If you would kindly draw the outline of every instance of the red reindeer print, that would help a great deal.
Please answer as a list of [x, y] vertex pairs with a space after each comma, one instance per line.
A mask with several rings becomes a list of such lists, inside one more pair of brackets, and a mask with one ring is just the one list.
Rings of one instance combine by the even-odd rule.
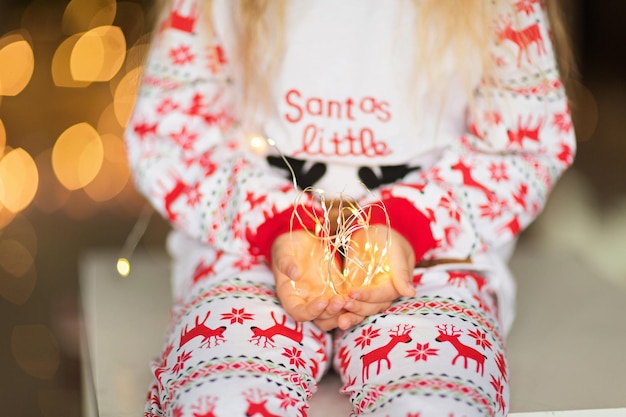
[[538, 0], [518, 0], [515, 4], [515, 8], [517, 12], [522, 12], [526, 14], [528, 17], [534, 10], [534, 5], [540, 1]]
[[262, 342], [265, 349], [269, 346], [273, 347], [275, 342], [274, 337], [279, 335], [288, 338], [301, 345], [302, 345], [303, 335], [303, 327], [302, 323], [295, 323], [294, 328], [290, 328], [285, 325], [287, 316], [283, 315], [281, 322], [279, 324], [272, 310], [271, 314], [274, 324], [266, 329], [262, 329], [256, 326], [252, 326], [251, 329], [253, 333], [253, 337], [249, 341], [259, 347]]
[[522, 148], [524, 139], [530, 140], [535, 142], [539, 142], [539, 137], [544, 121], [544, 119], [540, 117], [534, 126], [532, 126], [532, 116], [528, 117], [525, 122], [522, 122], [522, 118], [520, 115], [518, 118], [518, 124], [516, 130], [508, 130], [507, 133], [510, 145], [518, 145]]
[[196, 316], [194, 327], [190, 330], [188, 329], [188, 325], [185, 325], [181, 334], [180, 340], [179, 349], [194, 338], [199, 337], [203, 338], [200, 346], [211, 347], [211, 340], [214, 339], [215, 345], [217, 345], [225, 341], [223, 334], [227, 328], [226, 326], [221, 326], [214, 329], [209, 328], [205, 324], [210, 315], [211, 312], [209, 311], [202, 322], [199, 322], [199, 316]]
[[253, 417], [259, 415], [262, 417], [281, 417], [277, 414], [272, 414], [267, 408], [267, 403], [269, 394], [265, 393], [258, 389], [254, 390], [250, 389], [247, 393], [244, 393], [244, 397], [248, 405], [245, 415], [249, 417]]
[[466, 270], [456, 271], [451, 270], [447, 272], [448, 274], [448, 278], [447, 283], [457, 285], [455, 286], [459, 287], [463, 285], [468, 288], [467, 284], [470, 279], [474, 281], [476, 285], [478, 291], [481, 291], [487, 281], [483, 276], [475, 272]]
[[517, 66], [520, 67], [522, 55], [526, 54], [527, 62], [531, 62], [529, 51], [529, 47], [533, 44], [536, 44], [537, 50], [537, 54], [540, 55], [547, 53], [544, 43], [543, 37], [538, 23], [532, 24], [520, 30], [513, 29], [510, 16], [501, 18], [501, 25], [495, 30], [500, 41], [508, 40], [517, 45], [518, 49], [517, 62]]
[[[166, 192], [163, 198], [164, 204], [164, 208], [166, 217], [172, 222], [177, 222], [179, 214], [174, 211], [173, 206], [180, 198], [187, 195], [191, 191], [193, 187], [186, 183], [175, 174], [171, 174], [172, 178], [175, 183], [173, 187], [169, 189], [166, 189]], [[160, 188], [165, 188], [162, 184]]]
[[515, 215], [509, 222], [504, 225], [499, 229], [499, 233], [503, 233], [507, 231], [509, 231], [510, 232], [512, 236], [516, 236], [520, 233], [521, 229], [521, 224], [520, 226], [519, 220]]
[[254, 210], [256, 206], [265, 202], [268, 196], [264, 194], [257, 197], [253, 192], [247, 192], [246, 195], [246, 200], [250, 205], [250, 210]]
[[574, 156], [572, 149], [566, 144], [561, 142], [560, 146], [561, 150], [560, 151], [557, 155], [558, 160], [565, 164], [569, 165], [572, 162], [573, 158], [573, 154]]
[[200, 262], [196, 267], [194, 271], [193, 278], [193, 283], [196, 283], [206, 277], [210, 275], [215, 275], [215, 267], [220, 259], [223, 255], [224, 252], [218, 251], [215, 258], [212, 262], [206, 263], [204, 259], [200, 261]]
[[184, 0], [180, 0], [173, 9], [166, 19], [159, 25], [158, 31], [161, 32], [169, 28], [181, 31], [187, 33], [193, 33], [194, 27], [198, 18], [197, 4], [194, 3], [190, 9], [189, 14], [185, 15], [181, 14]]
[[134, 125], [133, 130], [142, 141], [149, 133], [153, 135], [157, 133], [158, 123], [149, 124], [146, 122], [141, 122], [143, 123], [138, 123]]
[[387, 344], [371, 351], [361, 356], [362, 364], [362, 381], [365, 382], [369, 377], [369, 366], [376, 362], [377, 368], [376, 375], [379, 375], [381, 370], [381, 364], [384, 360], [387, 364], [387, 369], [391, 369], [391, 362], [388, 356], [392, 349], [399, 343], [409, 343], [413, 340], [409, 335], [414, 326], [410, 325], [404, 325], [401, 332], [399, 324], [391, 330], [389, 332], [391, 338]]
[[216, 405], [218, 398], [208, 395], [199, 399], [196, 403], [191, 406], [192, 416], [195, 417], [216, 417], [215, 410]]
[[524, 209], [526, 209], [526, 199], [528, 196], [528, 185], [524, 183], [520, 183], [519, 187], [517, 192], [513, 194], [513, 197], [516, 203], [522, 207]]
[[464, 160], [459, 160], [456, 164], [452, 165], [452, 169], [460, 172], [462, 176], [462, 181], [463, 185], [470, 187], [476, 188], [482, 191], [487, 197], [489, 199], [493, 198], [493, 192], [483, 184], [479, 182], [472, 176], [471, 167], [465, 164]]
[[468, 365], [468, 360], [472, 359], [476, 361], [476, 372], [480, 372], [482, 377], [484, 374], [484, 364], [486, 357], [484, 354], [473, 348], [462, 343], [459, 339], [461, 335], [461, 331], [457, 329], [451, 324], [449, 329], [447, 324], [436, 326], [440, 334], [434, 339], [438, 342], [449, 342], [457, 350], [457, 354], [452, 361], [452, 365], [455, 365], [457, 359], [462, 357], [464, 361], [464, 368], [467, 369]]

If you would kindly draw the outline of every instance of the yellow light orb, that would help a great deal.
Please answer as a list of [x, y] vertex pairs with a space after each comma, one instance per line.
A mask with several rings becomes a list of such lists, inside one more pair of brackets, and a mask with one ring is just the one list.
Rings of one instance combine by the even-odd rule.
[[[34, 68], [34, 56], [33, 51], [29, 43], [20, 35], [13, 35], [3, 40], [4, 47], [0, 47], [0, 95], [9, 96], [15, 96], [23, 90], [31, 79]], [[5, 44], [6, 40], [10, 43]]]
[[4, 153], [4, 151], [6, 143], [6, 130], [3, 123], [1, 119], [0, 120], [0, 159]]
[[103, 145], [99, 134], [92, 126], [87, 123], [79, 123], [69, 128], [61, 134], [54, 145], [52, 153], [52, 165], [55, 175], [61, 184], [69, 190], [75, 190], [84, 187], [94, 179], [100, 170], [103, 160]]
[[114, 111], [118, 121], [124, 128], [127, 124], [135, 104], [137, 92], [141, 78], [142, 72], [142, 67], [137, 67], [126, 74], [119, 83], [115, 91], [114, 98]]
[[99, 82], [103, 82], [111, 80], [120, 69], [124, 61], [126, 54], [126, 44], [124, 35], [119, 27], [113, 26], [102, 26], [93, 29], [81, 35], [73, 47], [70, 58], [70, 72], [73, 79], [78, 81]]
[[37, 190], [39, 177], [36, 165], [31, 156], [24, 149], [19, 148], [9, 151], [0, 161], [0, 203], [9, 210], [14, 213], [21, 211], [30, 204]]
[[57, 48], [53, 56], [51, 68], [52, 76], [54, 84], [58, 87], [67, 87], [80, 88], [90, 85], [90, 81], [79, 81], [74, 79], [71, 72], [70, 65], [71, 57], [74, 47], [81, 38], [80, 34], [73, 35], [64, 40]]
[[101, 170], [94, 180], [84, 188], [85, 193], [95, 201], [100, 202], [111, 200], [120, 194], [130, 179], [130, 172], [127, 161], [125, 147], [122, 139], [114, 135], [108, 134], [102, 135], [102, 140], [104, 147], [104, 159]]
[[119, 258], [117, 262], [117, 271], [120, 276], [125, 277], [129, 276], [130, 272], [130, 263], [128, 259], [124, 258]]

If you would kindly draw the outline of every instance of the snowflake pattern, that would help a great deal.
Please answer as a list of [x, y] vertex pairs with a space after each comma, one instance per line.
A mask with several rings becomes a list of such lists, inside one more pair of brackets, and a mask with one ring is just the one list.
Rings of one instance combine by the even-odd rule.
[[430, 356], [437, 356], [439, 349], [430, 347], [429, 343], [420, 344], [422, 343], [417, 343], [415, 349], [411, 349], [406, 351], [406, 357], [413, 357], [416, 362], [422, 360], [427, 361]]
[[295, 348], [283, 348], [282, 356], [289, 358], [289, 364], [294, 366], [299, 369], [305, 367], [305, 362], [301, 355], [302, 355], [302, 351], [294, 347]]
[[477, 330], [468, 330], [468, 335], [475, 339], [475, 343], [477, 346], [481, 346], [483, 349], [487, 349], [492, 350], [492, 344], [486, 337], [486, 333], [479, 331], [481, 330], [475, 329]]
[[174, 65], [178, 65], [180, 66], [194, 62], [195, 55], [191, 53], [189, 45], [181, 45], [177, 47], [170, 49], [169, 55], [171, 60]]
[[287, 393], [281, 390], [277, 396], [277, 397], [280, 401], [280, 408], [285, 410], [289, 407], [293, 407], [298, 404], [297, 403], [297, 399]]
[[510, 179], [507, 173], [507, 165], [503, 162], [497, 163], [493, 161], [489, 166], [490, 178], [496, 182], [506, 181]]
[[506, 404], [504, 400], [504, 385], [500, 377], [496, 378], [491, 374], [491, 380], [490, 384], [494, 389], [496, 393], [496, 402], [500, 411], [504, 412], [506, 408]]
[[237, 309], [233, 307], [230, 313], [221, 313], [221, 320], [230, 320], [230, 324], [244, 324], [244, 320], [254, 320], [254, 315], [250, 313], [246, 313], [244, 308]]
[[195, 142], [199, 134], [187, 131], [187, 126], [183, 125], [182, 129], [178, 132], [174, 132], [169, 134], [169, 136], [176, 144], [180, 146], [182, 150], [187, 151], [193, 150]]
[[508, 205], [507, 201], [494, 198], [488, 200], [484, 205], [480, 205], [481, 213], [480, 212], [481, 217], [485, 218], [489, 218], [489, 220], [494, 220], [499, 217], [508, 209]]
[[557, 129], [560, 133], [564, 133], [566, 134], [571, 132], [573, 126], [570, 112], [568, 107], [566, 111], [554, 114], [553, 120], [553, 124]]
[[380, 336], [380, 329], [374, 329], [370, 326], [361, 330], [361, 335], [355, 338], [355, 343], [356, 347], [363, 349], [366, 347], [370, 346], [372, 340]]

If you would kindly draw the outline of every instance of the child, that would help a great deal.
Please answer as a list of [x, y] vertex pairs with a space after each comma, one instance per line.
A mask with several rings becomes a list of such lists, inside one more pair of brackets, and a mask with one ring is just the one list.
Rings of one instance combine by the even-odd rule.
[[[554, 6], [539, 0], [454, 1], [298, 0], [284, 1], [170, 0], [153, 40], [135, 110], [126, 133], [129, 156], [138, 187], [175, 228], [167, 244], [173, 259], [174, 308], [165, 348], [153, 365], [154, 382], [146, 406], [145, 416], [303, 416], [317, 384], [332, 365], [340, 375], [356, 416], [505, 416], [508, 412], [509, 386], [504, 339], [513, 319], [514, 285], [505, 263], [516, 237], [540, 212], [553, 184], [572, 162], [576, 144], [565, 92], [557, 69], [546, 7]], [[350, 239], [360, 244], [339, 268], [350, 267], [365, 256], [365, 241], [387, 247], [387, 268], [369, 285], [338, 294], [320, 288], [326, 257], [308, 212], [321, 212], [318, 194], [300, 192], [310, 185], [330, 196], [345, 196], [363, 207], [375, 202], [386, 210], [372, 210], [368, 229], [355, 232]], [[551, 26], [556, 37], [561, 37], [558, 23]], [[302, 220], [293, 222], [294, 210]]]

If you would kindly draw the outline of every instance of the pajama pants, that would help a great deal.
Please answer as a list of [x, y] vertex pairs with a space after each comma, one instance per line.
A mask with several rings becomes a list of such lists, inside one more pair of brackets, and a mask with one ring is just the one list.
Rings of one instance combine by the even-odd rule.
[[197, 417], [222, 416], [307, 416], [308, 403], [322, 377], [332, 365], [343, 381], [342, 391], [353, 404], [353, 416], [440, 416], [445, 417], [504, 416], [508, 413], [509, 383], [502, 333], [499, 322], [495, 295], [485, 274], [469, 269], [415, 269], [414, 281], [417, 296], [398, 299], [384, 312], [367, 318], [360, 324], [346, 331], [323, 332], [311, 322], [298, 323], [285, 314], [276, 296], [270, 269], [252, 259], [243, 259], [206, 249], [186, 252], [174, 270], [174, 307], [163, 353], [152, 365], [154, 381], [147, 398], [145, 416]]

